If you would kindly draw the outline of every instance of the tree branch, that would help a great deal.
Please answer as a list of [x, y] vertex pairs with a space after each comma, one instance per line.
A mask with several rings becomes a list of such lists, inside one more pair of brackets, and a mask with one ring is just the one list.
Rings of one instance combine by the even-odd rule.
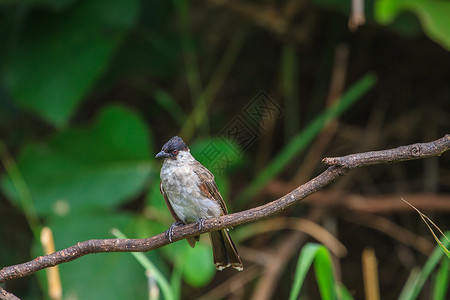
[[0, 287], [0, 299], [5, 300], [20, 300], [19, 298], [3, 289], [4, 288]]
[[[282, 197], [276, 200], [261, 206], [236, 213], [205, 220], [203, 230], [199, 231], [197, 224], [192, 224], [176, 227], [173, 233], [173, 242], [200, 234], [253, 222], [273, 215], [280, 212], [297, 203], [306, 197], [323, 188], [339, 177], [344, 175], [350, 170], [355, 168], [378, 164], [390, 163], [423, 158], [440, 155], [450, 149], [450, 134], [446, 134], [443, 138], [427, 143], [419, 143], [387, 150], [368, 152], [338, 157], [322, 159], [324, 163], [329, 165], [328, 169], [316, 177]], [[75, 245], [48, 255], [39, 257], [26, 263], [5, 267], [0, 270], [0, 283], [30, 275], [39, 270], [74, 260], [82, 256], [93, 253], [110, 252], [147, 252], [161, 247], [170, 243], [165, 234], [161, 234], [145, 239], [113, 239], [91, 240], [80, 242]], [[4, 295], [12, 295], [0, 288], [0, 298]]]

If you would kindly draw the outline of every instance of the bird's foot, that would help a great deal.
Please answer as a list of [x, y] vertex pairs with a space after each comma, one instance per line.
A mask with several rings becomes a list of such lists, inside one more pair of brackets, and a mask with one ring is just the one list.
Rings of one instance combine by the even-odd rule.
[[165, 234], [167, 238], [168, 238], [171, 243], [172, 241], [174, 227], [175, 228], [179, 226], [184, 224], [184, 222], [180, 221], [176, 221], [178, 222], [173, 223], [166, 232]]
[[198, 224], [198, 230], [200, 231], [204, 229], [204, 225], [205, 219], [203, 218], [201, 218], [195, 223]]

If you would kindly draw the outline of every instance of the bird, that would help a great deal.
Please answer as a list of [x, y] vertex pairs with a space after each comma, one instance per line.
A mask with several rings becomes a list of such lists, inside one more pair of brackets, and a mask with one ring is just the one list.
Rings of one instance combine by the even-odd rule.
[[[227, 208], [215, 182], [215, 177], [211, 172], [193, 157], [188, 147], [180, 137], [174, 136], [168, 142], [164, 144], [161, 150], [155, 157], [164, 159], [160, 174], [161, 181], [160, 186], [160, 190], [171, 214], [176, 222], [171, 225], [165, 234], [171, 242], [174, 228], [184, 224], [197, 223], [200, 231], [203, 228], [205, 219], [222, 216], [228, 213]], [[237, 250], [228, 232], [228, 228], [223, 230], [215, 231], [209, 233], [212, 246], [214, 262], [216, 269], [220, 271], [230, 266], [240, 271], [244, 269]], [[190, 246], [194, 248], [196, 242], [199, 241], [199, 236], [186, 238]]]

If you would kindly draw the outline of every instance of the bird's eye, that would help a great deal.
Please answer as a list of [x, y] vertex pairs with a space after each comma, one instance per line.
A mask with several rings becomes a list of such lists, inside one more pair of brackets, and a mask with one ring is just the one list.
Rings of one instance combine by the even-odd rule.
[[172, 150], [173, 155], [174, 154], [177, 154], [178, 152], [178, 150]]

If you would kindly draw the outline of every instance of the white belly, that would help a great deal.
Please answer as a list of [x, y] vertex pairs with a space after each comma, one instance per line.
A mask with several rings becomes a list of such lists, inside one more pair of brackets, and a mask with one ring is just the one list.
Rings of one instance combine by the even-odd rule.
[[186, 223], [192, 223], [196, 222], [201, 218], [205, 218], [217, 217], [221, 215], [221, 207], [219, 203], [204, 196], [199, 187], [200, 180], [195, 173], [191, 170], [189, 166], [181, 167], [164, 163], [161, 172], [162, 185], [169, 201], [175, 213], [179, 219]]

